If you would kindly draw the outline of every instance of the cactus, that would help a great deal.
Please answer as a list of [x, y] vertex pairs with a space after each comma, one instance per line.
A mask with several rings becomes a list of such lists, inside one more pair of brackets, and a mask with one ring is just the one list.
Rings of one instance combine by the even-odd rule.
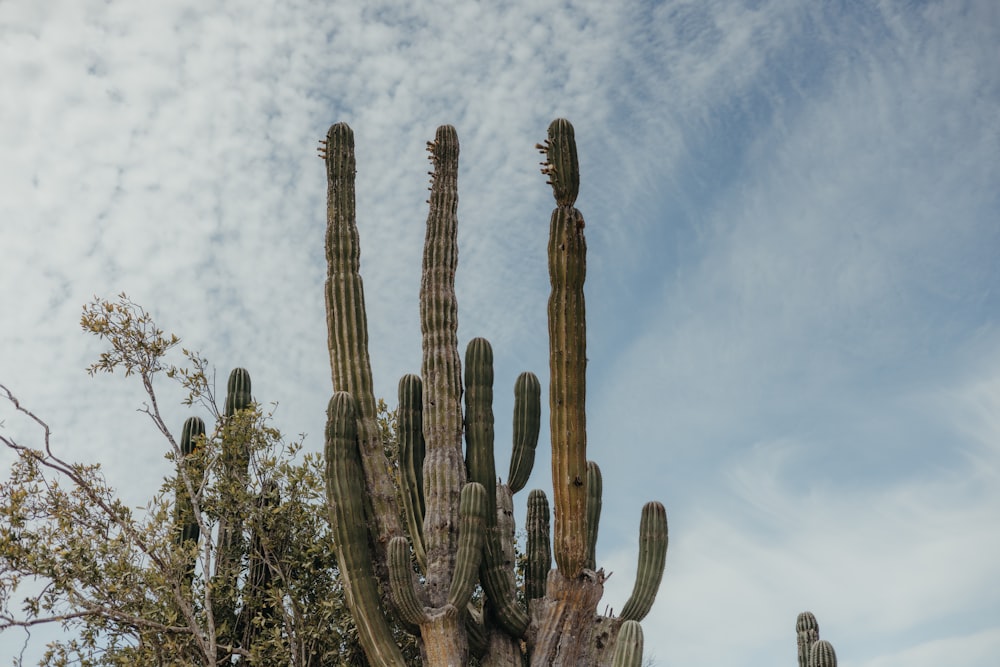
[[602, 504], [603, 482], [599, 466], [594, 461], [588, 461], [587, 468], [587, 560], [585, 567], [591, 570], [596, 569], [596, 548]]
[[836, 655], [832, 646], [827, 640], [819, 640], [811, 645], [809, 656], [809, 667], [837, 667], [837, 662]]
[[799, 614], [796, 620], [796, 637], [798, 660], [799, 667], [836, 667], [837, 663], [836, 655], [830, 642], [819, 639], [819, 627], [816, 617], [809, 610]]
[[228, 380], [222, 428], [221, 461], [222, 466], [221, 505], [222, 509], [219, 519], [217, 553], [214, 576], [215, 587], [219, 594], [214, 608], [216, 625], [219, 629], [220, 643], [224, 645], [237, 645], [239, 635], [238, 624], [239, 580], [246, 547], [243, 535], [243, 518], [236, 510], [238, 503], [228, 499], [242, 492], [246, 487], [250, 460], [247, 428], [236, 418], [240, 412], [250, 408], [252, 404], [250, 375], [244, 368], [232, 369]]
[[532, 373], [527, 371], [520, 374], [515, 383], [514, 393], [515, 397], [513, 427], [513, 445], [507, 484], [513, 494], [524, 488], [533, 467], [540, 428], [540, 419], [541, 409], [540, 398], [541, 390], [538, 378]]
[[639, 622], [632, 620], [628, 620], [621, 624], [612, 659], [612, 667], [640, 667], [642, 662], [643, 648], [643, 633]]
[[425, 452], [425, 447], [422, 430], [422, 382], [418, 375], [409, 374], [400, 379], [398, 396], [397, 423], [398, 459], [400, 471], [400, 491], [403, 503], [407, 526], [410, 536], [415, 557], [421, 572], [426, 572], [427, 564], [422, 535], [425, 510], [423, 494], [422, 468]]
[[[185, 468], [193, 490], [196, 494], [201, 481], [202, 471], [193, 465], [200, 441], [205, 437], [206, 430], [203, 420], [197, 417], [190, 417], [183, 424], [180, 445], [182, 458], [178, 465]], [[180, 546], [186, 542], [198, 542], [200, 535], [199, 525], [195, 518], [190, 495], [182, 479], [178, 479], [175, 506], [178, 530], [177, 542]]]
[[[583, 215], [573, 207], [579, 190], [579, 169], [572, 125], [561, 118], [550, 124], [543, 172], [549, 176], [557, 206], [552, 213], [548, 249], [552, 290], [548, 308], [550, 355], [550, 424], [555, 525], [551, 543], [549, 502], [539, 490], [528, 494], [526, 608], [518, 603], [514, 586], [512, 496], [526, 485], [534, 460], [541, 414], [540, 383], [532, 373], [522, 373], [515, 383], [513, 446], [507, 483], [495, 477], [492, 349], [484, 338], [474, 338], [467, 347], [464, 378], [457, 346], [457, 185], [459, 144], [454, 127], [441, 125], [427, 147], [433, 164], [420, 288], [421, 376], [403, 376], [399, 392], [399, 495], [405, 522], [399, 522], [384, 454], [372, 441], [368, 420], [374, 413], [355, 208], [353, 132], [343, 123], [332, 126], [321, 149], [328, 175], [326, 304], [334, 395], [326, 448], [328, 501], [347, 600], [372, 664], [397, 664], [385, 619], [391, 612], [417, 634], [425, 665], [468, 664], [471, 650], [483, 665], [548, 665], [609, 664], [616, 649], [624, 665], [641, 658], [641, 633], [636, 622], [650, 610], [662, 574], [666, 545], [666, 518], [661, 504], [651, 503], [644, 509], [640, 540], [640, 571], [626, 618], [600, 617], [595, 611], [603, 590], [604, 572], [596, 569], [595, 551], [602, 489], [599, 467], [587, 461], [585, 408], [586, 334], [583, 287], [586, 269]], [[484, 590], [482, 611], [468, 601], [477, 582]], [[392, 591], [390, 608], [378, 590]], [[422, 578], [412, 570], [411, 548]]]
[[183, 424], [180, 444], [181, 458], [178, 462], [178, 474], [175, 504], [176, 543], [180, 548], [193, 551], [187, 557], [185, 568], [185, 584], [189, 589], [193, 581], [197, 562], [197, 554], [193, 552], [197, 547], [200, 536], [200, 527], [195, 514], [191, 493], [198, 493], [204, 473], [197, 454], [206, 432], [204, 421], [197, 417], [190, 417]]
[[390, 627], [381, 609], [378, 588], [374, 573], [368, 542], [364, 503], [365, 489], [358, 444], [357, 422], [353, 397], [346, 392], [335, 392], [328, 405], [325, 454], [326, 464], [327, 502], [337, 547], [338, 564], [345, 581], [345, 598], [357, 622], [360, 642], [372, 663], [390, 665], [404, 665], [403, 657], [393, 639]]
[[633, 591], [622, 610], [620, 617], [625, 620], [640, 621], [649, 613], [660, 584], [664, 568], [668, 542], [668, 530], [665, 509], [661, 503], [652, 500], [643, 507], [640, 525], [640, 540], [637, 573]]
[[811, 612], [806, 611], [799, 614], [796, 620], [796, 632], [798, 659], [799, 667], [808, 667], [809, 651], [811, 647], [819, 638], [819, 631], [817, 619]]
[[527, 502], [527, 516], [526, 523], [527, 537], [526, 548], [525, 597], [528, 601], [544, 597], [547, 579], [552, 563], [549, 535], [550, 527], [550, 511], [548, 501], [543, 491], [537, 489], [530, 491]]
[[578, 173], [572, 126], [561, 118], [550, 125], [547, 146], [549, 161], [558, 171], [551, 182], [558, 206], [551, 215], [548, 257], [551, 292], [548, 307], [548, 323], [550, 343], [550, 430], [552, 450], [553, 500], [555, 515], [553, 547], [558, 569], [565, 578], [574, 579], [587, 563], [586, 492], [587, 465], [586, 450], [586, 337], [584, 284], [586, 272], [586, 247], [583, 215], [571, 205], [577, 195], [571, 178], [568, 184], [559, 174]]

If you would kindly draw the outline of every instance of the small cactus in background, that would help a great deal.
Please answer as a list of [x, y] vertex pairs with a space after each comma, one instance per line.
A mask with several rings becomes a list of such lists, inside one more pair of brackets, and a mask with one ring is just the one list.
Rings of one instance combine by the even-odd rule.
[[814, 643], [810, 649], [809, 662], [809, 667], [837, 667], [837, 662], [836, 655], [832, 646], [827, 640], [819, 640]]
[[798, 662], [799, 667], [837, 667], [836, 655], [831, 644], [827, 641], [819, 639], [819, 627], [816, 617], [809, 610], [799, 614], [796, 620], [796, 631]]
[[[549, 255], [550, 424], [555, 518], [553, 541], [549, 539], [550, 509], [542, 491], [529, 493], [524, 607], [514, 589], [512, 495], [525, 486], [533, 465], [540, 420], [540, 382], [528, 372], [515, 381], [514, 439], [507, 483], [495, 476], [492, 348], [484, 338], [472, 339], [466, 351], [464, 382], [457, 344], [457, 305], [454, 282], [457, 265], [458, 139], [454, 127], [441, 125], [427, 147], [433, 164], [420, 290], [421, 374], [404, 376], [399, 385], [399, 491], [405, 520], [400, 522], [388, 463], [366, 424], [375, 415], [355, 213], [353, 132], [342, 122], [331, 127], [320, 151], [328, 173], [326, 302], [333, 387], [327, 447], [328, 500], [346, 598], [372, 664], [401, 664], [386, 618], [393, 613], [419, 638], [426, 665], [467, 665], [471, 652], [485, 665], [521, 665], [524, 658], [537, 665], [632, 665], [641, 660], [642, 638], [637, 621], [648, 613], [662, 576], [667, 543], [665, 511], [658, 502], [643, 509], [637, 585], [621, 619], [596, 615], [605, 576], [596, 566], [595, 552], [603, 486], [597, 465], [587, 461], [585, 405], [586, 335], [583, 286], [586, 268], [583, 215], [573, 207], [579, 190], [579, 168], [572, 124], [560, 118], [549, 126], [542, 172], [549, 176], [557, 206], [551, 216]], [[483, 608], [469, 602], [476, 582], [483, 588]], [[597, 625], [606, 641], [590, 641]], [[377, 591], [392, 591], [391, 602]]]

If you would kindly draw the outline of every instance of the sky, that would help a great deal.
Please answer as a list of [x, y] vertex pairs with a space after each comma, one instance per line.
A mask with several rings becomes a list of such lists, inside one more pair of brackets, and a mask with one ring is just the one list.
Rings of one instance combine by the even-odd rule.
[[[507, 470], [513, 381], [523, 369], [538, 373], [547, 396], [546, 246], [552, 199], [534, 149], [552, 118], [568, 117], [576, 128], [588, 249], [588, 453], [603, 469], [604, 500], [597, 562], [612, 573], [600, 608], [620, 609], [633, 586], [640, 506], [655, 498], [668, 508], [670, 543], [664, 580], [645, 628], [646, 652], [659, 665], [795, 665], [795, 615], [811, 609], [843, 667], [995, 667], [1000, 645], [1000, 82], [1000, 3], [984, 0], [801, 3], [796, 0], [403, 2], [8, 0], [0, 4], [0, 170], [0, 381], [50, 424], [56, 449], [75, 461], [103, 463], [109, 481], [135, 506], [170, 472], [163, 443], [143, 414], [139, 383], [83, 372], [104, 348], [77, 324], [84, 302], [125, 292], [216, 367], [219, 385], [236, 365], [250, 369], [257, 401], [276, 404], [275, 425], [319, 452], [330, 381], [323, 299], [326, 172], [314, 149], [330, 124], [345, 120], [356, 135], [358, 220], [376, 393], [394, 404], [398, 377], [420, 368], [418, 291], [427, 179], [424, 146], [439, 124], [454, 124], [460, 138], [458, 299], [460, 348], [477, 335], [490, 339], [496, 358], [497, 470]], [[161, 382], [160, 403], [177, 432], [188, 413], [179, 388]], [[546, 427], [529, 488], [550, 489]], [[39, 436], [3, 406], [7, 432], [26, 441]], [[11, 655], [24, 635], [0, 635], [0, 656]]]

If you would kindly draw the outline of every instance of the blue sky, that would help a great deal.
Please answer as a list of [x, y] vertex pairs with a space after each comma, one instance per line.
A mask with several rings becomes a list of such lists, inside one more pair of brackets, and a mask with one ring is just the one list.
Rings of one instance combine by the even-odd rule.
[[[52, 425], [57, 448], [79, 460], [105, 462], [109, 479], [137, 506], [167, 472], [162, 443], [138, 412], [140, 387], [115, 378], [88, 379], [83, 370], [102, 349], [77, 329], [81, 304], [125, 291], [226, 374], [235, 365], [250, 369], [258, 401], [278, 403], [277, 426], [318, 451], [330, 385], [322, 293], [325, 174], [313, 148], [332, 122], [348, 121], [357, 137], [359, 222], [376, 391], [392, 401], [398, 376], [419, 369], [418, 288], [426, 186], [424, 146], [438, 124], [455, 124], [461, 141], [459, 271], [460, 344], [485, 335], [496, 353], [498, 468], [505, 469], [513, 381], [523, 369], [547, 375], [545, 244], [552, 201], [533, 148], [552, 118], [567, 117], [575, 124], [582, 170], [580, 199], [588, 231], [589, 455], [603, 466], [605, 497], [598, 561], [612, 571], [604, 602], [620, 609], [632, 586], [640, 505], [655, 497], [666, 504], [672, 536], [664, 584], [645, 626], [647, 651], [661, 665], [793, 665], [795, 615], [812, 609], [845, 667], [993, 666], [1000, 643], [1000, 274], [1000, 67], [1000, 6], [990, 0], [959, 2], [467, 2], [160, 2], [8, 0], [0, 5], [0, 249], [6, 308], [0, 330], [0, 380]], [[161, 398], [178, 429], [186, 416], [177, 391], [164, 383]], [[546, 429], [531, 487], [548, 488]], [[32, 435], [3, 408], [10, 432]], [[0, 636], [0, 655], [22, 640]]]

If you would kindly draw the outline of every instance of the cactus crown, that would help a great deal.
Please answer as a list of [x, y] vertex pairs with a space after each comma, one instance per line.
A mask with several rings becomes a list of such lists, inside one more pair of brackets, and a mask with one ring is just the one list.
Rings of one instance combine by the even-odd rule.
[[799, 614], [796, 621], [796, 632], [804, 632], [810, 630], [814, 630], [818, 631], [818, 623], [815, 615], [808, 611], [806, 611]]
[[247, 370], [243, 368], [235, 368], [230, 374], [227, 387], [227, 393], [225, 411], [225, 416], [232, 416], [240, 410], [247, 409], [250, 405], [252, 401], [251, 394], [251, 385], [250, 376]]
[[573, 206], [578, 195], [580, 174], [573, 126], [568, 120], [560, 118], [552, 121], [548, 129], [548, 137], [544, 143], [537, 146], [547, 159], [542, 164], [542, 173], [550, 177], [548, 183], [552, 186], [555, 199], [559, 206]]

